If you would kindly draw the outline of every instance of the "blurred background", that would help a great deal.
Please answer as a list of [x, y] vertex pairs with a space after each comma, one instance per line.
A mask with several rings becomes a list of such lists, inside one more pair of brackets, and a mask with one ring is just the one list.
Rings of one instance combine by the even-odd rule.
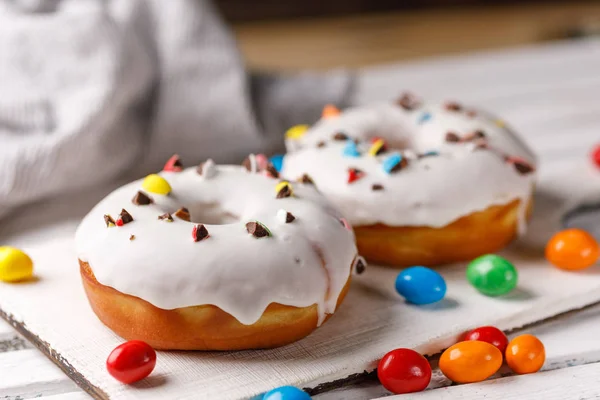
[[231, 23], [239, 41], [240, 46], [249, 66], [262, 69], [293, 70], [308, 68], [321, 70], [336, 67], [360, 67], [381, 63], [486, 49], [502, 48], [569, 38], [575, 39], [600, 34], [600, 1], [480, 0], [317, 0], [272, 0], [252, 1], [251, 6], [244, 0], [217, 0], [217, 5], [226, 19]]

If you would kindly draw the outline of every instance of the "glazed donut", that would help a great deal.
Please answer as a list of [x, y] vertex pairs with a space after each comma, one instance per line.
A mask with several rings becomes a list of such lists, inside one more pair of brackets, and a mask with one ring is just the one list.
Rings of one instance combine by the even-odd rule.
[[525, 229], [534, 186], [535, 157], [523, 142], [501, 121], [484, 112], [464, 107], [454, 102], [439, 104], [424, 103], [410, 94], [405, 94], [397, 102], [353, 108], [339, 113], [327, 107], [322, 118], [313, 126], [295, 126], [288, 131], [286, 142], [288, 152], [283, 160], [282, 175], [291, 178], [309, 175], [322, 193], [336, 205], [354, 228], [360, 253], [369, 261], [395, 266], [436, 265], [471, 259], [479, 255], [499, 250]]
[[265, 156], [251, 156], [240, 166], [217, 166], [210, 160], [195, 168], [182, 169], [179, 159], [171, 160], [160, 174], [154, 174], [119, 188], [96, 205], [80, 224], [76, 233], [76, 243], [83, 285], [92, 308], [102, 322], [123, 338], [142, 340], [158, 349], [203, 350], [229, 350], [276, 347], [293, 342], [307, 335], [333, 314], [345, 296], [353, 269], [361, 273], [365, 263], [357, 254], [354, 235], [341, 220], [341, 216], [310, 183], [292, 183], [277, 179], [277, 171], [264, 162]]

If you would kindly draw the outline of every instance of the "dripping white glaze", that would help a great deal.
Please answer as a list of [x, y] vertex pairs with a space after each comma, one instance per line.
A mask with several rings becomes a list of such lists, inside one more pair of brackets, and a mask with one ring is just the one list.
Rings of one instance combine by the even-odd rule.
[[[479, 110], [475, 115], [463, 111], [450, 111], [441, 104], [423, 104], [413, 110], [407, 110], [395, 104], [386, 103], [346, 110], [336, 117], [321, 119], [299, 139], [286, 141], [289, 153], [284, 158], [282, 175], [291, 178], [307, 173], [313, 179], [317, 186], [341, 211], [354, 226], [382, 223], [391, 226], [417, 226], [442, 227], [462, 217], [495, 205], [504, 205], [520, 199], [519, 232], [524, 233], [526, 208], [533, 190], [535, 173], [521, 174], [502, 155], [518, 157], [535, 166], [535, 155], [501, 121]], [[444, 139], [449, 131], [462, 137], [476, 131], [483, 131], [490, 150], [475, 149], [475, 142], [449, 143]], [[407, 167], [393, 174], [385, 173], [380, 163], [394, 151], [403, 152], [409, 163]], [[343, 132], [351, 138], [359, 140], [360, 158], [343, 156], [345, 142], [331, 140], [336, 132]], [[369, 156], [370, 139], [376, 136], [385, 139], [388, 144], [388, 151], [376, 157]], [[357, 168], [365, 172], [364, 177], [352, 183], [347, 183], [347, 168]], [[435, 150], [440, 155], [420, 158], [415, 155]], [[372, 190], [374, 184], [383, 185], [383, 190]], [[325, 146], [318, 147], [319, 142], [325, 142]]]
[[[134, 205], [131, 200], [138, 190], [143, 190], [141, 179], [116, 190], [94, 207], [81, 223], [76, 233], [76, 244], [79, 259], [89, 263], [98, 281], [123, 293], [139, 297], [162, 309], [169, 309], [206, 304], [215, 305], [245, 324], [255, 323], [270, 303], [301, 307], [317, 305], [320, 325], [326, 315], [334, 312], [338, 298], [351, 273], [351, 266], [357, 252], [353, 234], [342, 226], [339, 213], [309, 184], [292, 183], [295, 197], [276, 199], [275, 186], [279, 181], [258, 173], [250, 173], [240, 166], [209, 166], [214, 169], [209, 180], [197, 173], [195, 167], [179, 172], [165, 172], [159, 173], [171, 184], [172, 192], [166, 196], [148, 193], [155, 201], [149, 205]], [[135, 220], [120, 227], [107, 228], [103, 219], [104, 213], [116, 217], [124, 207]], [[245, 223], [258, 220], [272, 232], [272, 237], [256, 238], [247, 233]], [[173, 213], [182, 206], [189, 208], [192, 220], [187, 222], [174, 216], [174, 222], [159, 221], [158, 216], [166, 212]], [[192, 241], [192, 230], [195, 223], [203, 223], [203, 218], [214, 223], [205, 225], [211, 237], [199, 242]], [[285, 223], [277, 213], [281, 208], [297, 217], [292, 223]], [[128, 240], [133, 233], [135, 240]]]

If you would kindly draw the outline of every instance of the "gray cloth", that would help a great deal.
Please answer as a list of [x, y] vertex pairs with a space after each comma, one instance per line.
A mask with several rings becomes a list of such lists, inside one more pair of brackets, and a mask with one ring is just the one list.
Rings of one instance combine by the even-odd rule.
[[0, 216], [16, 206], [50, 196], [78, 190], [127, 175], [136, 176], [160, 169], [167, 158], [177, 152], [188, 166], [210, 157], [219, 162], [237, 162], [249, 152], [271, 153], [283, 150], [283, 131], [295, 123], [313, 123], [325, 103], [344, 105], [348, 101], [353, 79], [345, 72], [333, 72], [325, 75], [299, 74], [288, 76], [248, 74], [233, 37], [209, 2], [198, 0], [0, 0]]

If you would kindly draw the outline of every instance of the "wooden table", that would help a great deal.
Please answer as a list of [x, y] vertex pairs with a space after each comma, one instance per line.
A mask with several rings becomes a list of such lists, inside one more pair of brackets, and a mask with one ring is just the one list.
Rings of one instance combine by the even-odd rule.
[[[392, 67], [362, 70], [359, 82], [359, 102], [391, 97], [398, 88], [393, 86], [410, 84], [427, 95], [444, 93], [497, 110], [520, 128], [531, 132], [529, 139], [538, 152], [542, 163], [565, 165], [584, 158], [592, 143], [600, 141], [600, 42], [561, 44], [544, 48], [530, 48]], [[600, 327], [600, 305], [532, 327], [529, 332], [539, 335], [551, 350], [545, 372], [527, 376], [502, 377], [476, 384], [447, 387], [426, 391], [415, 399], [457, 398], [474, 399], [484, 396], [489, 399], [522, 398], [564, 399], [569, 398], [590, 398], [600, 396], [600, 342], [597, 338]], [[417, 41], [405, 41], [413, 47], [393, 46], [400, 31], [405, 28], [413, 35], [425, 34], [417, 20], [408, 25], [411, 16], [398, 16], [396, 22], [389, 15], [364, 19], [352, 19], [318, 23], [312, 35], [316, 47], [331, 42], [340, 47], [335, 54], [322, 54], [321, 61], [310, 61], [312, 67], [354, 66], [392, 60], [417, 53]], [[0, 399], [24, 399], [33, 398], [77, 400], [89, 398], [70, 379], [3, 321], [0, 321]], [[387, 394], [373, 379], [359, 384], [316, 396], [319, 400], [375, 398]], [[260, 34], [255, 26], [244, 26], [237, 30], [243, 39], [242, 46], [254, 66], [274, 67], [264, 60], [261, 66]], [[267, 50], [277, 52], [281, 68], [306, 66], [295, 48], [284, 50], [284, 42], [278, 42], [271, 27], [265, 30], [264, 40], [279, 45]], [[369, 31], [385, 31], [384, 26], [395, 26], [383, 48], [364, 40]], [[362, 25], [362, 29], [349, 35], [364, 41], [356, 54], [349, 49], [355, 43], [340, 44], [347, 35], [340, 31], [355, 24]], [[435, 22], [429, 34], [445, 36], [438, 29], [458, 20], [434, 13], [429, 21]], [[496, 27], [503, 25], [490, 15], [482, 19], [479, 11], [465, 14], [467, 21], [481, 21], [478, 32], [496, 21]], [[572, 6], [565, 15], [590, 15], [600, 12], [598, 4]], [[587, 96], [590, 106], [586, 110], [567, 109], [571, 96]], [[491, 74], [488, 81], [479, 77], [481, 83], [463, 91], [459, 80], [487, 73]], [[515, 69], [514, 80], [506, 74], [499, 82], [492, 70], [496, 62], [504, 68]], [[558, 6], [538, 15], [543, 19], [563, 17]], [[537, 14], [534, 7], [527, 7], [524, 16], [517, 19], [525, 31], [525, 21]], [[297, 27], [287, 26], [293, 35], [308, 34], [302, 21]], [[531, 65], [539, 67], [539, 73], [548, 78], [528, 85], [536, 72]], [[557, 61], [547, 70], [536, 64], [540, 58]], [[575, 77], [568, 68], [558, 68], [557, 65], [567, 66], [571, 62], [579, 67]], [[429, 53], [437, 52], [444, 44], [434, 45], [431, 38]], [[330, 28], [338, 33], [328, 38], [325, 33]], [[500, 16], [510, 19], [510, 11], [505, 10]], [[470, 43], [482, 43], [479, 36]], [[515, 44], [508, 40], [500, 46]]]

